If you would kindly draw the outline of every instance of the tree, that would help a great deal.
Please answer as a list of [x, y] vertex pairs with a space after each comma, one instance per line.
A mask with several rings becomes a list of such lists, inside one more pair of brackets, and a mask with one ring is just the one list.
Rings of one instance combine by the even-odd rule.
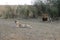
[[38, 14], [47, 13], [49, 13], [49, 16], [53, 19], [54, 17], [54, 19], [58, 17], [60, 17], [60, 0], [48, 0], [44, 3], [40, 0], [36, 0], [34, 4], [34, 6], [38, 9], [36, 9], [38, 12]]
[[60, 0], [57, 0], [57, 5], [59, 16], [60, 18]]
[[25, 5], [21, 6], [18, 6], [17, 8], [17, 12], [21, 18], [21, 14], [24, 18], [29, 18], [30, 16], [34, 18], [38, 16], [36, 16], [37, 12], [36, 7], [35, 7], [31, 5]]
[[41, 14], [46, 12], [46, 5], [40, 0], [36, 0], [34, 4], [34, 6], [37, 8], [35, 9], [39, 12], [37, 13], [39, 17]]
[[15, 14], [14, 9], [14, 8], [9, 7], [11, 6], [6, 6], [6, 10], [4, 16], [4, 18], [14, 18], [15, 17], [14, 12]]
[[[47, 4], [50, 6], [48, 6], [50, 11], [49, 14], [50, 12], [51, 16], [55, 17], [59, 17], [60, 13], [60, 1], [58, 0], [47, 0]], [[48, 2], [49, 2], [49, 3], [48, 4]]]

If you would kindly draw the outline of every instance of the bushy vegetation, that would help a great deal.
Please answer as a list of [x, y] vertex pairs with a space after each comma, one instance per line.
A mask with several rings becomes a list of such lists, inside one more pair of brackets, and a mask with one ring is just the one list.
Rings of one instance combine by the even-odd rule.
[[56, 18], [60, 17], [60, 0], [46, 0], [46, 2], [42, 2], [41, 0], [35, 0], [34, 6], [37, 8], [38, 12], [38, 14], [48, 13], [49, 15], [52, 19], [56, 19]]
[[33, 5], [18, 5], [16, 9], [15, 8], [11, 8], [10, 6], [5, 7], [8, 9], [5, 11], [4, 17], [7, 18], [18, 18], [16, 17], [23, 18], [38, 18], [38, 17], [42, 15], [40, 14], [48, 13], [51, 18], [55, 18], [60, 17], [60, 0], [48, 0], [45, 2], [40, 1], [42, 0], [35, 0]]
[[[29, 18], [29, 16], [32, 16], [34, 13], [37, 13], [35, 12], [35, 8], [29, 5], [25, 5], [23, 6], [23, 5], [18, 5], [16, 9], [15, 8], [11, 8], [11, 6], [6, 6], [6, 11], [3, 12], [3, 16], [4, 16], [4, 18]], [[31, 14], [31, 15], [30, 15]]]
[[12, 9], [10, 6], [7, 6], [6, 9], [6, 11], [3, 11], [3, 15], [2, 16], [7, 19], [8, 18], [14, 18], [18, 15], [15, 15], [15, 11], [13, 7]]

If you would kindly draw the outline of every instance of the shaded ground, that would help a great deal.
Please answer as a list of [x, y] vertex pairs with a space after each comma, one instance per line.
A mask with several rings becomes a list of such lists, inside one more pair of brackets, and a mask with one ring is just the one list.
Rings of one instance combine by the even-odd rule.
[[16, 26], [13, 20], [0, 19], [0, 40], [60, 40], [60, 22], [51, 22], [53, 23], [41, 22], [40, 21], [33, 19], [35, 20], [20, 20], [21, 23], [24, 23], [32, 25], [32, 29], [28, 28], [16, 28]]

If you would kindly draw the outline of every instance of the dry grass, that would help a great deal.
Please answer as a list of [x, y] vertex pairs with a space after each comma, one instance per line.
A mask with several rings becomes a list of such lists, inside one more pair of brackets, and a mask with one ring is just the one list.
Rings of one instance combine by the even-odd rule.
[[40, 22], [36, 20], [20, 20], [20, 22], [32, 25], [32, 29], [26, 28], [16, 28], [15, 24], [13, 20], [10, 20], [0, 19], [0, 31], [1, 35], [0, 33], [1, 37], [0, 39], [3, 40], [60, 40], [60, 23], [55, 22], [57, 23], [52, 22], [54, 23], [45, 23], [47, 22], [43, 23], [45, 22]]

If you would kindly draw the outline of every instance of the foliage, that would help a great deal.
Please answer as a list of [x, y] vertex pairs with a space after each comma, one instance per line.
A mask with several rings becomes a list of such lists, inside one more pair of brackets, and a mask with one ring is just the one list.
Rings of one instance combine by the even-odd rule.
[[[45, 3], [40, 0], [35, 0], [34, 5], [18, 5], [17, 8], [18, 9], [12, 8], [9, 6], [5, 7], [8, 9], [5, 11], [4, 17], [7, 18], [14, 18], [18, 17], [21, 18], [19, 17], [25, 18], [29, 18], [29, 13], [33, 18], [37, 18], [37, 17], [42, 15], [40, 14], [47, 13], [48, 13], [51, 18], [53, 18], [60, 17], [60, 0], [47, 0]], [[15, 10], [16, 10], [16, 11], [15, 12]]]
[[9, 6], [7, 6], [6, 9], [7, 9], [4, 14], [4, 18], [14, 18], [14, 9], [13, 9]]
[[60, 0], [48, 0], [44, 3], [40, 0], [36, 0], [34, 4], [34, 5], [37, 9], [38, 13], [45, 13], [45, 12], [49, 13], [50, 17], [53, 18], [60, 17]]
[[37, 11], [37, 15], [40, 16], [41, 14], [46, 12], [46, 5], [40, 0], [36, 0], [35, 4], [33, 5], [35, 6]]
[[21, 18], [21, 14], [24, 18], [28, 18], [30, 13], [34, 14], [35, 16], [37, 12], [37, 11], [35, 7], [29, 5], [26, 5], [22, 6], [18, 6], [17, 8], [17, 12]]

